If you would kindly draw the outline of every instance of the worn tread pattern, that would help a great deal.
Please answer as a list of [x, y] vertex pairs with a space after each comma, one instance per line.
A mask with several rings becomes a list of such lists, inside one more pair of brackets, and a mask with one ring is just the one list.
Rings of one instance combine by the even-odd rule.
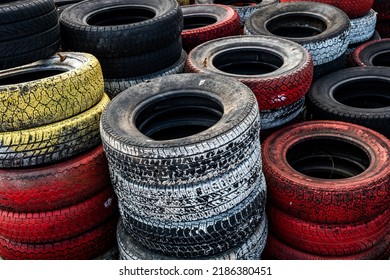
[[62, 121], [47, 125], [29, 129], [11, 132], [4, 132], [0, 133], [0, 168], [8, 168], [25, 167], [38, 165], [57, 162], [86, 151], [91, 148], [96, 146], [101, 143], [99, 131], [99, 126], [100, 116], [103, 110], [110, 101], [107, 95], [103, 95], [103, 97], [99, 103], [90, 109], [80, 114]]
[[361, 43], [366, 41], [370, 39], [373, 35], [375, 31], [377, 19], [377, 13], [372, 8], [367, 14], [361, 17], [353, 19], [350, 20], [351, 26], [349, 36], [349, 44]]
[[71, 159], [47, 166], [33, 168], [13, 169], [0, 169], [0, 209], [12, 212], [41, 212], [63, 208], [80, 202], [95, 194], [107, 186], [111, 185], [110, 180], [107, 161], [101, 144], [95, 148]]
[[31, 212], [17, 213], [0, 210], [0, 236], [17, 242], [34, 244], [52, 242], [71, 238], [88, 231], [94, 227], [100, 224], [115, 213], [117, 202], [112, 188], [109, 184], [107, 187], [95, 195], [77, 204], [72, 205], [68, 207], [46, 212]]
[[[104, 84], [103, 77], [99, 62], [96, 58], [89, 54], [65, 52], [59, 53], [43, 60], [11, 69], [0, 71], [0, 112], [1, 120], [0, 131], [10, 131], [21, 130], [49, 124], [72, 117], [89, 109], [100, 101], [104, 93]], [[58, 74], [49, 76], [29, 81], [28, 77], [23, 80], [19, 81], [17, 75], [28, 75], [33, 71], [37, 72], [54, 71], [59, 69], [65, 72]]]

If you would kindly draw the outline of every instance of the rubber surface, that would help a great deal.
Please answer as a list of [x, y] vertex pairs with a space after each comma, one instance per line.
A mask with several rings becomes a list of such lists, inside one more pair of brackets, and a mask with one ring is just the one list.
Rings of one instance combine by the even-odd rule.
[[[350, 62], [351, 66], [390, 66], [390, 61], [385, 59], [384, 54], [390, 52], [390, 39], [382, 39], [380, 40], [374, 40], [361, 45], [355, 49], [355, 51], [351, 54], [350, 58]], [[377, 57], [380, 56], [380, 59]]]
[[351, 26], [349, 36], [349, 44], [352, 44], [364, 42], [370, 39], [373, 35], [375, 31], [377, 19], [377, 13], [372, 8], [367, 14], [361, 17], [353, 19], [350, 20]]

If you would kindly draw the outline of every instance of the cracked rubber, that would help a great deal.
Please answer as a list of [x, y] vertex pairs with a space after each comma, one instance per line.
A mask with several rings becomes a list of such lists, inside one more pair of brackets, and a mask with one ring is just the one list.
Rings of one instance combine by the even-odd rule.
[[[274, 37], [256, 36], [251, 36], [235, 36], [217, 39], [206, 42], [192, 50], [188, 55], [185, 72], [190, 72], [208, 74], [216, 74], [231, 78], [234, 78], [248, 86], [256, 96], [260, 110], [274, 109], [293, 104], [303, 97], [307, 92], [310, 86], [313, 75], [313, 65], [309, 53], [301, 46], [289, 40]], [[266, 73], [243, 74], [231, 71], [227, 72], [223, 67], [232, 64], [233, 66], [247, 63], [251, 63], [254, 61], [259, 61], [259, 67], [262, 67], [261, 63], [274, 65], [274, 70]], [[225, 62], [219, 62], [222, 54], [224, 57]]]
[[211, 4], [206, 5], [192, 5], [182, 8], [184, 20], [184, 27], [181, 36], [183, 43], [183, 48], [187, 53], [195, 47], [205, 42], [213, 39], [236, 35], [240, 35], [240, 23], [238, 14], [233, 8], [223, 5]]
[[85, 111], [89, 109], [100, 101], [104, 92], [104, 86], [103, 77], [99, 62], [95, 57], [89, 54], [81, 53], [64, 52], [56, 54], [48, 58], [29, 64], [6, 70], [0, 71], [0, 111], [1, 119], [0, 132], [13, 131], [27, 129], [49, 124], [69, 118]]
[[99, 126], [100, 116], [103, 110], [110, 101], [107, 95], [104, 94], [100, 102], [90, 109], [72, 117], [64, 120], [47, 125], [18, 131], [0, 133], [0, 168], [14, 168], [34, 166], [43, 164], [54, 163], [84, 152], [96, 146], [101, 143], [99, 131]]
[[111, 184], [108, 169], [108, 164], [101, 144], [95, 148], [71, 159], [47, 166], [42, 167], [18, 169], [0, 169], [0, 208], [12, 212], [42, 212], [66, 207], [77, 203], [88, 198]]

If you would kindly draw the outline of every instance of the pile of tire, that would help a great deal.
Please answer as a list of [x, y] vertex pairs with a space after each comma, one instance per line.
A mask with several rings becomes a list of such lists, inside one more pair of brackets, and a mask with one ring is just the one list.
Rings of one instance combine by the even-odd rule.
[[267, 183], [268, 193], [267, 211], [270, 229], [264, 255], [268, 259], [388, 259], [390, 255], [390, 168], [390, 141], [382, 135], [368, 128], [344, 122], [332, 121], [309, 121], [282, 128], [267, 138], [262, 146], [263, 168]]
[[67, 50], [90, 53], [97, 57], [102, 67], [105, 83], [105, 92], [112, 98], [125, 89], [135, 84], [152, 78], [181, 72], [184, 66], [186, 54], [182, 47], [181, 34], [183, 27], [183, 17], [180, 6], [176, 0], [153, 0], [149, 1], [137, 0], [119, 0], [114, 2], [109, 0], [97, 0], [95, 1], [83, 1], [75, 4], [64, 10], [60, 17], [61, 34], [64, 45], [63, 49]]
[[305, 47], [309, 52], [312, 58], [314, 66], [314, 80], [324, 75], [345, 67], [346, 61], [346, 52], [349, 44], [350, 22], [348, 15], [341, 10], [333, 6], [327, 4], [307, 2], [280, 3], [264, 7], [257, 10], [249, 17], [245, 23], [244, 33], [248, 35], [255, 35], [276, 36], [291, 40]]
[[181, 34], [183, 45], [183, 49], [188, 53], [195, 47], [209, 40], [230, 36], [239, 35], [241, 27], [238, 14], [234, 9], [225, 5], [209, 4], [207, 5], [190, 5], [182, 8], [184, 21], [183, 30]]
[[28, 1], [5, 1], [5, 3], [0, 3], [0, 70], [7, 69], [34, 62], [35, 61], [49, 57], [57, 51], [60, 45], [60, 29], [57, 12], [55, 7], [54, 0], [30, 0]]
[[390, 38], [390, 2], [386, 0], [374, 0], [373, 8], [378, 14], [378, 20], [377, 25], [376, 27], [379, 33], [382, 38]]
[[103, 75], [98, 60], [90, 54], [78, 53], [59, 53], [49, 58], [10, 69], [0, 71], [0, 115], [2, 121], [0, 127], [0, 256], [5, 259], [86, 259], [95, 257], [115, 245], [115, 230], [117, 222], [117, 208], [115, 194], [110, 183], [107, 161], [103, 152], [99, 131], [100, 116], [110, 99], [104, 93]]
[[261, 119], [261, 133], [265, 134], [286, 124], [300, 118], [305, 102], [305, 96], [310, 87], [313, 76], [313, 65], [310, 54], [300, 45], [292, 41], [276, 37], [260, 36], [234, 36], [212, 40], [195, 47], [188, 55], [185, 72], [219, 75], [235, 79], [247, 85], [255, 95], [258, 102]]
[[235, 80], [215, 75], [189, 74], [179, 74], [154, 79], [149, 82], [139, 84], [126, 90], [113, 99], [104, 111], [101, 120], [101, 133], [104, 149], [107, 155], [112, 183], [118, 198], [121, 217], [117, 235], [119, 251], [122, 259], [260, 259], [265, 244], [268, 228], [265, 212], [266, 188], [262, 170], [259, 136], [259, 111], [255, 97], [249, 88]]

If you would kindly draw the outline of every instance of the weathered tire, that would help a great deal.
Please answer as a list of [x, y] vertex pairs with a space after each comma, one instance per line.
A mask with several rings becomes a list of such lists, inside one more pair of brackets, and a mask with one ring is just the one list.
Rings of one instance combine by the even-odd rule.
[[240, 23], [238, 14], [233, 8], [223, 5], [190, 5], [192, 6], [183, 7], [182, 9], [184, 21], [184, 26], [181, 35], [183, 43], [183, 48], [187, 53], [195, 47], [205, 42], [213, 39], [236, 35], [240, 35]]
[[326, 4], [303, 2], [297, 3], [281, 3], [265, 7], [254, 12], [248, 19], [245, 24], [245, 34], [257, 35], [276, 36], [291, 40], [300, 44], [308, 50], [312, 57], [314, 66], [327, 63], [341, 56], [347, 49], [349, 42], [350, 22], [348, 16], [338, 8]]
[[[232, 248], [219, 254], [198, 258], [196, 259], [231, 260], [259, 260], [264, 249], [268, 233], [268, 225], [266, 215], [258, 226], [253, 234], [247, 239], [243, 241], [243, 242]], [[132, 238], [132, 236], [127, 233], [123, 225], [122, 221], [119, 222], [117, 230], [117, 241], [121, 259], [130, 260], [171, 260], [176, 258], [169, 256], [158, 254], [142, 246]]]
[[368, 127], [390, 138], [390, 129], [389, 125], [390, 117], [390, 72], [388, 67], [381, 67], [357, 67], [340, 70], [324, 77], [314, 82], [307, 96], [307, 110], [312, 119], [321, 119], [338, 120], [357, 124]]
[[113, 98], [123, 91], [139, 83], [148, 81], [155, 78], [176, 74], [184, 72], [185, 62], [186, 62], [187, 54], [183, 49], [180, 58], [176, 62], [170, 66], [162, 70], [156, 72], [141, 76], [127, 78], [115, 79], [110, 79], [104, 78], [104, 85], [105, 91], [111, 99]]
[[[101, 135], [108, 160], [110, 169], [114, 170], [129, 180], [153, 185], [170, 186], [175, 185], [179, 188], [184, 185], [203, 181], [226, 172], [244, 160], [248, 152], [254, 150], [254, 145], [258, 145], [259, 119], [259, 110], [254, 96], [248, 87], [234, 80], [227, 79], [223, 77], [194, 74], [178, 74], [154, 79], [149, 82], [139, 84], [121, 93], [112, 100], [104, 111], [101, 120]], [[173, 118], [170, 112], [178, 113]]]
[[229, 5], [237, 11], [240, 18], [241, 25], [244, 25], [245, 20], [256, 10], [262, 7], [269, 5], [274, 4], [279, 2], [279, 0], [239, 0], [241, 1], [233, 0], [196, 0], [194, 4], [216, 4]]
[[139, 55], [151, 51], [155, 51], [176, 41], [180, 36], [183, 26], [183, 19], [181, 9], [176, 0], [153, 0], [149, 1], [137, 0], [119, 0], [114, 2], [107, 0], [97, 0], [95, 1], [83, 1], [75, 4], [61, 14], [60, 19], [63, 40], [69, 49], [91, 53], [99, 57], [117, 57]]
[[389, 233], [382, 242], [371, 248], [367, 251], [352, 255], [344, 256], [326, 256], [316, 255], [300, 251], [292, 247], [287, 245], [279, 240], [271, 233], [269, 232], [266, 246], [264, 252], [268, 257], [275, 258], [281, 260], [388, 260], [390, 255], [390, 242]]
[[267, 183], [269, 201], [284, 211], [298, 218], [321, 223], [350, 223], [367, 220], [377, 215], [387, 209], [390, 201], [390, 173], [389, 166], [390, 156], [388, 152], [390, 148], [389, 140], [375, 131], [364, 127], [349, 123], [334, 121], [311, 121], [291, 125], [283, 128], [269, 136], [263, 143], [263, 170]]
[[100, 101], [104, 92], [104, 86], [103, 77], [99, 62], [96, 58], [89, 54], [67, 52], [56, 54], [49, 58], [11, 69], [0, 71], [0, 112], [1, 120], [0, 131], [10, 131], [21, 130], [49, 124], [72, 117], [89, 109]]
[[353, 19], [354, 18], [360, 17], [368, 13], [371, 8], [372, 8], [374, 1], [375, 0], [341, 0], [343, 1], [337, 0], [280, 0], [280, 2], [299, 2], [306, 1], [313, 2], [324, 3], [337, 7], [345, 12], [349, 17]]
[[107, 161], [101, 145], [78, 156], [62, 162], [48, 166], [26, 169], [0, 169], [0, 208], [12, 212], [41, 212], [59, 209], [78, 203], [90, 197], [105, 187], [110, 186], [110, 181]]
[[35, 244], [59, 241], [66, 239], [72, 238], [88, 231], [101, 224], [110, 217], [117, 211], [117, 203], [114, 192], [111, 186], [107, 185], [105, 189], [81, 202], [67, 207], [45, 212], [29, 212], [17, 213], [0, 210], [0, 236], [7, 239], [23, 243]]
[[116, 241], [116, 227], [118, 220], [117, 214], [102, 224], [83, 234], [69, 239], [51, 243], [33, 244], [23, 243], [12, 241], [0, 236], [0, 254], [4, 259], [17, 260], [17, 259], [24, 260], [48, 260], [52, 259], [61, 260], [71, 260], [92, 259], [103, 253], [114, 245]]
[[224, 77], [234, 78], [248, 86], [256, 96], [260, 110], [265, 110], [278, 108], [292, 104], [300, 99], [305, 95], [309, 88], [312, 80], [313, 70], [313, 65], [309, 54], [304, 48], [293, 42], [275, 37], [255, 36], [231, 36], [233, 37], [221, 38], [206, 42], [194, 49], [188, 54], [186, 66], [186, 72], [223, 75]]
[[99, 126], [100, 116], [103, 110], [110, 100], [107, 95], [103, 95], [103, 97], [99, 103], [90, 109], [70, 118], [44, 126], [17, 131], [0, 133], [0, 168], [14, 168], [34, 166], [43, 164], [54, 163], [84, 152], [89, 149], [94, 147], [101, 143], [99, 131]]
[[373, 35], [375, 31], [377, 19], [377, 13], [373, 10], [371, 9], [367, 14], [363, 16], [358, 18], [352, 19], [350, 21], [351, 26], [349, 36], [349, 44], [361, 43], [366, 41], [370, 39]]
[[380, 40], [376, 40], [365, 43], [355, 49], [351, 56], [350, 62], [351, 66], [385, 66], [389, 67], [390, 65], [389, 52], [390, 54], [390, 39], [382, 39]]
[[388, 209], [381, 213], [376, 217], [369, 220], [352, 223], [332, 224], [316, 223], [296, 218], [278, 209], [277, 207], [269, 205], [267, 213], [268, 213], [270, 229], [276, 237], [286, 244], [299, 250], [316, 255], [337, 257], [353, 255], [367, 251], [383, 241], [385, 237], [389, 232], [388, 228], [390, 224], [390, 210]]

